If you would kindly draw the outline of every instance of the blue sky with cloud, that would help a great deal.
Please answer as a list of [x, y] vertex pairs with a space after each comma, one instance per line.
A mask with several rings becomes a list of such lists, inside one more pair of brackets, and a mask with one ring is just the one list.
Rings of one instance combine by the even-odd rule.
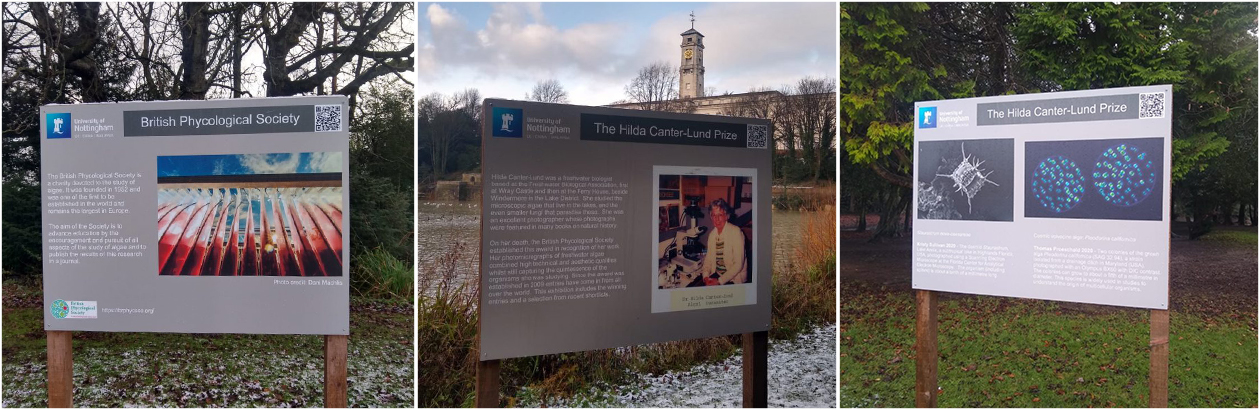
[[807, 76], [836, 77], [836, 3], [421, 3], [418, 7], [418, 94], [437, 92], [448, 94], [468, 88], [479, 88], [483, 97], [521, 99], [537, 81], [555, 78], [568, 90], [572, 104], [605, 105], [624, 98], [624, 88], [640, 68], [657, 61], [678, 65], [680, 33], [690, 28], [690, 13], [695, 10], [697, 30], [705, 35], [706, 84], [720, 92], [744, 92], [756, 87], [779, 88]]
[[181, 176], [232, 175], [271, 174], [316, 173], [342, 172], [341, 152], [316, 152], [314, 153], [289, 153], [214, 155], [167, 156], [158, 156], [158, 177]]

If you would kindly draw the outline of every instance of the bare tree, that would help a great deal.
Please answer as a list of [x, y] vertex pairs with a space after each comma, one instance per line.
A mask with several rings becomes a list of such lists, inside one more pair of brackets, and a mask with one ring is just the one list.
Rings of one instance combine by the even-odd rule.
[[[264, 79], [268, 96], [284, 96], [312, 92], [329, 81], [332, 93], [352, 96], [366, 83], [378, 77], [414, 70], [414, 38], [395, 24], [404, 13], [414, 9], [414, 3], [399, 2], [395, 3], [298, 3], [294, 4], [272, 3], [260, 3], [262, 14]], [[348, 76], [348, 80], [340, 84], [342, 75]], [[323, 29], [312, 29], [320, 25]]]
[[526, 100], [551, 103], [569, 103], [568, 94], [560, 83], [554, 79], [537, 82], [533, 87], [530, 93], [526, 95]]
[[733, 102], [723, 107], [721, 111], [721, 115], [765, 119], [773, 119], [777, 106], [782, 103], [783, 97], [783, 93], [766, 87], [759, 87], [751, 90], [747, 93], [741, 95]]
[[784, 126], [784, 136], [791, 158], [796, 158], [795, 147], [798, 143], [801, 150], [801, 158], [809, 168], [813, 182], [817, 182], [825, 166], [832, 166], [836, 131], [836, 83], [834, 78], [814, 78], [808, 77], [800, 80], [790, 90], [791, 96], [784, 99], [780, 112]]
[[694, 111], [694, 104], [679, 99], [678, 84], [678, 69], [664, 61], [651, 64], [640, 69], [637, 75], [625, 89], [628, 103], [633, 103], [639, 109], [654, 111], [689, 112]]
[[73, 3], [69, 10], [50, 10], [49, 6], [60, 9], [66, 6], [54, 3], [29, 3], [29, 12], [34, 24], [19, 19], [16, 23], [25, 24], [36, 34], [43, 45], [40, 49], [42, 59], [51, 65], [57, 65], [65, 68], [65, 72], [79, 78], [83, 101], [88, 102], [103, 101], [102, 86], [98, 73], [98, 63], [91, 55], [100, 40], [100, 3]]
[[480, 120], [481, 98], [478, 89], [468, 89], [448, 97], [438, 93], [429, 94], [420, 100], [418, 106], [418, 125], [419, 133], [417, 137], [428, 153], [433, 176], [438, 179], [447, 172], [452, 147], [461, 139], [474, 139], [478, 136]]

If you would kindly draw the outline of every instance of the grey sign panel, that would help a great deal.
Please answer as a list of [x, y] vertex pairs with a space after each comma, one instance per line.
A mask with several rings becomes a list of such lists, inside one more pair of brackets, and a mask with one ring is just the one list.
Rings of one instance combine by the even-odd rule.
[[763, 120], [487, 99], [484, 104], [482, 225], [480, 353], [483, 360], [577, 351], [768, 330], [770, 323], [771, 246], [770, 217], [771, 155], [769, 122]]
[[979, 103], [976, 107], [978, 126], [994, 125], [1076, 122], [1126, 119], [1137, 119], [1139, 115], [1139, 94], [1125, 94], [1066, 98], [1059, 98], [1003, 102]]
[[315, 132], [315, 121], [316, 107], [312, 105], [298, 106], [239, 107], [225, 108], [183, 109], [149, 109], [124, 111], [124, 135], [129, 137], [218, 135], [231, 134], [259, 134], [305, 132]]
[[348, 334], [349, 272], [348, 100], [342, 96], [312, 97], [58, 105], [41, 106], [44, 320], [46, 330], [292, 334]]
[[1172, 88], [1167, 85], [922, 102], [916, 103], [914, 190], [913, 288], [973, 294], [1020, 297], [1156, 309], [1168, 309], [1168, 274]]

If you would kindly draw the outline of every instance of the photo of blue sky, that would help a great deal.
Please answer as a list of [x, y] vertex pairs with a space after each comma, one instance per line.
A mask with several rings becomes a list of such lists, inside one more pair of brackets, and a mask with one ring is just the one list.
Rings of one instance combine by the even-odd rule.
[[281, 174], [323, 173], [342, 171], [342, 157], [340, 152], [317, 152], [311, 153], [232, 154], [220, 155], [158, 156], [158, 177], [228, 175]]

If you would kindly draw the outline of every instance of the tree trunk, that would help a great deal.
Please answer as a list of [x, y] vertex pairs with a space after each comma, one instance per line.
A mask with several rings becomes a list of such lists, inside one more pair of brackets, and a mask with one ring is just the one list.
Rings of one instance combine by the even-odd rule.
[[190, 2], [181, 4], [183, 13], [180, 31], [182, 43], [181, 57], [182, 69], [183, 74], [179, 86], [180, 94], [178, 98], [188, 100], [204, 100], [209, 89], [207, 77], [209, 45], [210, 34], [209, 29], [209, 17], [207, 10], [209, 3]]
[[903, 236], [900, 214], [906, 206], [909, 201], [908, 189], [897, 187], [893, 187], [887, 191], [884, 202], [880, 208], [880, 220], [870, 241], [873, 242], [881, 242], [885, 239], [899, 237]]
[[[910, 233], [912, 228], [911, 221], [912, 223], [912, 216], [911, 207], [915, 205], [910, 201], [905, 201], [906, 204], [903, 209], [904, 215], [903, 233]], [[913, 195], [906, 195], [912, 199]]]
[[860, 232], [865, 232], [867, 229], [867, 211], [866, 201], [863, 201], [857, 209], [858, 220], [857, 231]]

